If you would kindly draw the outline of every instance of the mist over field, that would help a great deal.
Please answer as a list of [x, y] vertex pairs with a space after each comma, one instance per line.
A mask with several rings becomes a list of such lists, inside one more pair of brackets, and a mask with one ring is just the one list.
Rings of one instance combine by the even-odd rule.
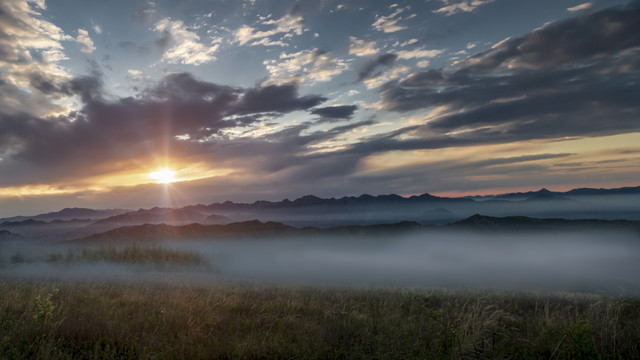
[[[138, 245], [142, 248], [172, 249], [202, 257], [205, 267], [180, 264], [160, 267], [153, 263], [119, 263], [102, 260], [98, 261], [51, 262], [49, 255], [57, 252], [64, 256], [71, 249], [79, 254], [88, 247], [77, 245], [38, 246], [4, 242], [1, 247], [2, 265], [0, 275], [8, 277], [81, 281], [137, 281], [189, 283], [212, 283], [244, 281], [280, 284], [415, 287], [520, 291], [553, 290], [594, 292], [615, 295], [640, 295], [640, 261], [640, 242], [637, 233], [628, 232], [568, 231], [482, 233], [466, 231], [405, 232], [396, 236], [354, 237], [335, 236], [287, 237], [280, 239], [247, 238], [243, 239], [159, 242], [154, 244]], [[16, 261], [15, 254], [23, 254], [23, 259]]]

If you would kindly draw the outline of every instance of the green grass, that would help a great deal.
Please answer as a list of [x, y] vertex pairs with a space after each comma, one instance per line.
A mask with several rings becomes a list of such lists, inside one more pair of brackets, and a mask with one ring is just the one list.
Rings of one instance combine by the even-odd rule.
[[454, 359], [474, 358], [559, 359], [640, 359], [640, 299], [611, 298], [573, 294], [523, 294], [439, 291], [431, 290], [318, 288], [253, 285], [195, 285], [27, 282], [14, 280], [0, 280], [0, 359], [190, 359], [271, 358], [302, 359]]

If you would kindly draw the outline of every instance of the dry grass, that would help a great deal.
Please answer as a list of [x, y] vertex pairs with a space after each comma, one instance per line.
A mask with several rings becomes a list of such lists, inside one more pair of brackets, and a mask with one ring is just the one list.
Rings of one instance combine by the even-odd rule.
[[640, 299], [607, 298], [575, 294], [522, 294], [455, 292], [424, 290], [402, 290], [278, 287], [251, 285], [186, 286], [135, 284], [26, 282], [4, 279], [0, 284], [0, 359], [125, 359], [208, 358], [401, 359], [419, 358], [450, 359], [518, 358], [523, 359], [623, 359], [640, 358]]

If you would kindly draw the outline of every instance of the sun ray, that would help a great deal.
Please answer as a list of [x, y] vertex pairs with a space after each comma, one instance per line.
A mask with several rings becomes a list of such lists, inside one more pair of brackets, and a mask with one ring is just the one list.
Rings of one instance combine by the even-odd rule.
[[149, 178], [154, 180], [158, 183], [166, 184], [171, 183], [177, 181], [175, 177], [176, 172], [166, 168], [149, 173], [148, 176]]

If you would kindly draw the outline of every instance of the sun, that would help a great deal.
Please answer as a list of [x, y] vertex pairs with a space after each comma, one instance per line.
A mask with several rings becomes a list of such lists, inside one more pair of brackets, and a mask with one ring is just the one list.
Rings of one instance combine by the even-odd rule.
[[154, 180], [158, 183], [168, 184], [177, 181], [175, 177], [176, 172], [166, 168], [149, 173], [148, 176], [149, 178]]

